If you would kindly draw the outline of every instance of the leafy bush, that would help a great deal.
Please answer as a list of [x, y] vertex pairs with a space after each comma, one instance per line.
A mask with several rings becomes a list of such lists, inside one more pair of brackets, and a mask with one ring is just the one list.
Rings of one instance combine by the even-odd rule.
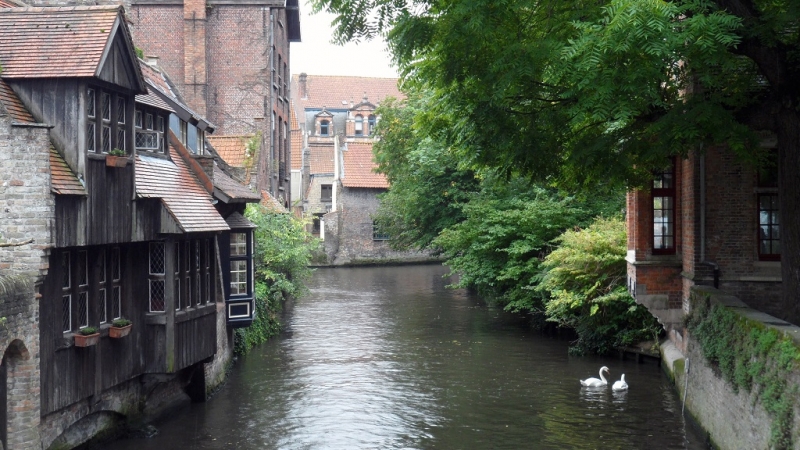
[[311, 274], [308, 264], [314, 251], [320, 243], [305, 231], [305, 222], [290, 214], [273, 212], [260, 205], [248, 205], [245, 216], [256, 225], [254, 262], [255, 270], [255, 288], [256, 318], [250, 327], [235, 329], [235, 353], [244, 354], [254, 346], [263, 342], [280, 331], [279, 314], [286, 299], [303, 295], [306, 291], [305, 282]]
[[639, 341], [655, 338], [661, 328], [654, 317], [628, 294], [626, 286], [626, 234], [624, 222], [620, 219], [607, 219], [601, 218], [585, 229], [565, 231], [557, 240], [559, 247], [547, 256], [542, 264], [544, 271], [539, 291], [546, 293], [545, 310], [547, 320], [576, 330], [578, 339], [571, 353], [607, 353], [617, 346], [629, 345]]

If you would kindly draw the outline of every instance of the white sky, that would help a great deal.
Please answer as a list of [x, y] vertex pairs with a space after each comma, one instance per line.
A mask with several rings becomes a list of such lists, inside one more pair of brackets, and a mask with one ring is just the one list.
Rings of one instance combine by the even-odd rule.
[[301, 1], [300, 11], [301, 43], [291, 43], [290, 56], [290, 70], [293, 75], [304, 72], [310, 75], [334, 75], [376, 77], [397, 77], [397, 72], [391, 65], [388, 51], [383, 40], [374, 40], [357, 44], [348, 43], [344, 46], [335, 45], [331, 43], [332, 31], [331, 23], [335, 16], [324, 12], [311, 15], [311, 6]]

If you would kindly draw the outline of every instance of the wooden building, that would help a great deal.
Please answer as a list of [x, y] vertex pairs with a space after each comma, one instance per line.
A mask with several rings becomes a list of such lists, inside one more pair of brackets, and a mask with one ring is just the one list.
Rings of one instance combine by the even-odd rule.
[[[182, 389], [195, 399], [204, 398], [209, 365], [221, 367], [214, 359], [230, 358], [233, 327], [250, 325], [254, 316], [253, 291], [253, 225], [243, 217], [245, 204], [261, 198], [230, 179], [205, 150], [203, 134], [213, 132], [213, 125], [187, 107], [162, 73], [137, 59], [122, 7], [95, 6], [50, 8], [0, 8], [0, 101], [5, 111], [12, 111], [12, 126], [21, 121], [49, 129], [49, 147], [38, 151], [49, 153], [49, 199], [20, 196], [18, 203], [41, 201], [53, 207], [46, 215], [49, 231], [39, 244], [43, 264], [35, 280], [38, 308], [38, 336], [22, 337], [22, 343], [39, 348], [39, 377], [30, 384], [39, 403], [38, 443], [13, 435], [15, 405], [6, 400], [0, 413], [3, 445], [21, 448], [77, 445], [92, 437], [88, 430], [106, 428], [121, 419], [159, 408], [163, 399], [180, 397]], [[124, 317], [133, 323], [126, 337], [114, 337], [113, 321]], [[80, 337], [93, 329], [97, 332], [88, 345]]]

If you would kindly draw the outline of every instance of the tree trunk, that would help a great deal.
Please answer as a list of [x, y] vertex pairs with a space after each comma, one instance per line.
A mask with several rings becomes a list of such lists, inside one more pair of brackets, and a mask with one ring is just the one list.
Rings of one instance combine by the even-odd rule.
[[800, 325], [800, 115], [793, 107], [784, 107], [779, 110], [777, 119], [778, 125], [779, 206], [781, 253], [782, 294], [782, 308], [784, 319], [796, 325]]

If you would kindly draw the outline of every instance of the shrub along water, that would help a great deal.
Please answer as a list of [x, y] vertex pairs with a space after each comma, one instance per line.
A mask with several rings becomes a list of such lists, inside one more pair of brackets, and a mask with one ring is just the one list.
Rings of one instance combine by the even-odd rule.
[[313, 250], [319, 246], [318, 240], [310, 236], [305, 230], [306, 223], [290, 214], [274, 212], [260, 205], [248, 205], [245, 216], [257, 226], [255, 233], [255, 253], [254, 257], [255, 277], [256, 318], [250, 327], [235, 329], [235, 352], [241, 355], [279, 332], [281, 327], [279, 316], [283, 302], [289, 298], [301, 296], [306, 290], [305, 282], [312, 273], [308, 266]]

